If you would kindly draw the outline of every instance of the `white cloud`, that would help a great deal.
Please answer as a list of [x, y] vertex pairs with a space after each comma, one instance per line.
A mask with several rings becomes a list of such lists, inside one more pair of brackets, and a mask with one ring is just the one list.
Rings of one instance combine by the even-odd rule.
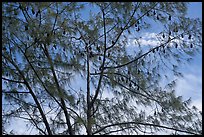
[[17, 118], [14, 118], [10, 121], [11, 125], [7, 127], [6, 126], [6, 131], [8, 132], [12, 131], [14, 133], [18, 135], [26, 135], [33, 134], [33, 135], [37, 133], [38, 132], [34, 129], [35, 130], [30, 130], [33, 128], [28, 129], [30, 128], [26, 127], [26, 123], [27, 121]]
[[175, 88], [177, 96], [178, 95], [180, 95], [184, 97], [184, 99], [188, 99], [190, 96], [192, 99], [192, 105], [194, 105], [198, 108], [200, 109], [198, 110], [202, 110], [202, 78], [203, 77], [192, 74], [184, 73], [184, 78], [180, 78], [178, 79], [176, 88]]
[[[127, 46], [138, 46], [137, 42], [138, 44], [138, 41], [140, 45], [147, 46], [152, 46], [154, 47], [159, 45], [160, 44], [161, 44], [160, 40], [158, 38], [158, 33], [156, 33], [144, 32], [146, 33], [142, 33], [140, 38], [139, 36], [137, 39], [133, 38], [131, 38], [130, 37], [129, 42]], [[183, 40], [175, 39], [168, 45], [170, 46], [174, 46], [175, 42], [176, 43], [179, 45], [181, 44]], [[186, 37], [183, 39], [187, 42], [192, 42], [193, 40], [194, 39], [190, 40]], [[171, 40], [173, 37], [174, 36], [170, 36]], [[179, 46], [178, 47], [179, 49]]]
[[[191, 97], [192, 99], [192, 105], [194, 105], [201, 110], [202, 110], [202, 79], [201, 74], [202, 76], [201, 67], [201, 63], [197, 62], [200, 60], [203, 60], [195, 56], [196, 60], [194, 60], [193, 64], [191, 64], [181, 68], [182, 72], [183, 72], [184, 78], [181, 78], [175, 77], [172, 75], [170, 79], [178, 79], [177, 81], [177, 85], [175, 89], [176, 90], [176, 94], [183, 97], [185, 100]], [[135, 47], [139, 46], [138, 45], [137, 42], [144, 46], [158, 46], [159, 42], [159, 41], [157, 38], [157, 33], [153, 33], [145, 32], [147, 33], [142, 33], [140, 38], [138, 40], [134, 39], [130, 39], [128, 48]], [[169, 81], [167, 80], [166, 82], [163, 78], [163, 81], [161, 81], [161, 85], [166, 85], [165, 83]], [[179, 44], [182, 41], [180, 40], [175, 40], [173, 41]], [[187, 38], [184, 38], [184, 40], [188, 41]], [[173, 42], [170, 46], [174, 46]]]
[[158, 46], [159, 42], [158, 40], [150, 39], [140, 39], [139, 41], [141, 45], [147, 45], [154, 46]]
[[158, 33], [155, 33], [145, 32], [142, 36], [145, 38], [151, 39], [155, 39], [157, 34]]
[[159, 43], [158, 39], [157, 41], [157, 36], [156, 35], [158, 34], [155, 33], [151, 33], [147, 32], [140, 35], [142, 36], [137, 40], [133, 38], [134, 39], [130, 38], [129, 41], [128, 47], [129, 46], [138, 46], [138, 44], [134, 44], [139, 42], [140, 45], [144, 45], [147, 46], [148, 45], [153, 46], [157, 46]]
[[200, 99], [194, 100], [191, 105], [194, 106], [196, 106], [201, 112], [202, 110], [202, 98]]

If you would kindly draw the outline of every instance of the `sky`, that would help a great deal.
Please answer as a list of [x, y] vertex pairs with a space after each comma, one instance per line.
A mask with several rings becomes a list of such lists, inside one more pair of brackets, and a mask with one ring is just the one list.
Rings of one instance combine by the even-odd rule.
[[[183, 99], [186, 100], [191, 97], [192, 101], [192, 105], [194, 105], [200, 110], [202, 110], [202, 48], [199, 53], [194, 56], [192, 61], [188, 64], [188, 63], [184, 65], [179, 65], [180, 69], [184, 76], [183, 78], [179, 78], [174, 76], [172, 76], [170, 80], [177, 79], [177, 83], [175, 88], [176, 92], [176, 95], [181, 96], [183, 96]], [[161, 31], [161, 26], [157, 25], [153, 25], [151, 29], [147, 32], [148, 31], [145, 31], [141, 34], [143, 38], [140, 40], [141, 44], [146, 45], [156, 46], [158, 43], [158, 41], [154, 38], [156, 38], [156, 34]], [[187, 17], [194, 18], [200, 18], [202, 21], [202, 2], [190, 2], [188, 6]], [[131, 51], [134, 49], [134, 46], [130, 46], [128, 51], [130, 52]], [[161, 87], [164, 83], [165, 82], [161, 82]], [[169, 73], [171, 76], [170, 72], [166, 72]]]
[[[177, 95], [181, 95], [185, 98], [183, 99], [188, 99], [190, 96], [192, 99], [192, 105], [195, 105], [200, 110], [202, 110], [202, 51], [194, 57], [192, 62], [189, 64], [187, 64], [181, 68], [182, 72], [184, 75], [184, 77], [182, 78], [172, 77], [179, 80], [177, 80], [176, 93]], [[186, 15], [192, 18], [198, 18], [202, 19], [202, 3], [200, 2], [191, 2], [188, 7], [189, 9]], [[18, 127], [22, 127], [17, 130], [19, 134], [26, 134], [25, 129], [24, 131], [25, 127], [22, 125], [22, 121], [15, 121], [15, 126], [11, 126], [10, 129]], [[156, 25], [155, 28], [153, 28], [151, 33], [154, 33], [155, 30], [155, 33], [158, 29]], [[74, 84], [81, 83], [81, 81], [79, 80], [74, 81], [76, 82], [78, 82]], [[82, 13], [85, 14], [86, 12]], [[107, 96], [109, 95], [104, 95]]]
[[[178, 81], [176, 88], [176, 92], [178, 95], [182, 95], [185, 98], [192, 97], [192, 104], [196, 106], [201, 110], [202, 110], [202, 49], [199, 55], [198, 53], [195, 57], [194, 57], [192, 62], [181, 69], [184, 75], [184, 78], [180, 78]], [[192, 18], [200, 18], [202, 21], [202, 2], [191, 2], [189, 5], [189, 9], [186, 15]]]
[[192, 18], [198, 18], [202, 19], [202, 2], [192, 2], [189, 4], [189, 8], [188, 6], [189, 10], [187, 12], [187, 16], [191, 17]]

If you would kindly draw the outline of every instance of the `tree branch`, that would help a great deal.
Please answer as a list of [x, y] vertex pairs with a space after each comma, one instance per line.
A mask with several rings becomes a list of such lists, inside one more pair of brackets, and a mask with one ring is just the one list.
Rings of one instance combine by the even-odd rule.
[[25, 85], [26, 85], [34, 100], [40, 113], [42, 117], [48, 133], [50, 135], [52, 135], [51, 128], [50, 130], [49, 124], [47, 120], [46, 116], [45, 116], [41, 106], [37, 98], [29, 84], [24, 76], [23, 72], [21, 71], [15, 63], [3, 54], [1, 55], [10, 62], [16, 69], [22, 77], [25, 83]]
[[9, 79], [2, 77], [2, 79], [10, 82], [19, 83], [25, 84], [25, 82], [24, 81], [20, 81]]
[[47, 92], [58, 104], [58, 105], [62, 107], [62, 106], [59, 102], [48, 90], [41, 79], [37, 72], [28, 58], [27, 54], [26, 56], [26, 51], [25, 53], [18, 45], [18, 47], [23, 54], [30, 66], [34, 72], [40, 82], [45, 90], [46, 92], [47, 90]]
[[89, 64], [90, 66], [89, 61], [89, 51], [88, 47], [86, 48], [87, 54], [87, 99], [86, 97], [87, 101], [87, 113], [86, 111], [87, 115], [87, 135], [91, 135], [91, 106], [90, 102], [91, 104], [90, 95], [90, 68]]
[[111, 69], [120, 68], [128, 65], [129, 64], [130, 64], [136, 61], [145, 56], [154, 50], [156, 50], [158, 48], [163, 47], [164, 49], [165, 45], [166, 45], [170, 42], [178, 37], [179, 35], [176, 37], [170, 38], [168, 41], [158, 46], [151, 49], [147, 52], [138, 57], [137, 58], [130, 61], [126, 63], [116, 66], [108, 67], [104, 67], [104, 69]]
[[135, 122], [123, 122], [119, 123], [116, 123], [108, 125], [105, 126], [98, 130], [93, 133], [94, 134], [98, 133], [109, 127], [117, 126], [121, 125], [134, 124], [138, 125], [151, 126], [161, 128], [172, 130], [178, 131], [181, 132], [188, 133], [193, 135], [197, 135], [199, 134], [188, 131], [179, 129], [177, 129], [170, 127], [159, 125], [149, 123]]
[[95, 101], [98, 96], [100, 90], [102, 78], [103, 78], [104, 68], [106, 57], [107, 46], [106, 43], [106, 26], [105, 17], [105, 13], [103, 9], [102, 10], [103, 18], [104, 32], [105, 36], [104, 34], [104, 49], [105, 47], [103, 55], [103, 60], [102, 64], [100, 68], [101, 71], [99, 79], [97, 88], [95, 92], [95, 94], [92, 101], [91, 102], [91, 107], [92, 107]]
[[[52, 62], [52, 60], [46, 47], [46, 44], [43, 49], [43, 46], [42, 48], [45, 54], [46, 55], [51, 68], [51, 70], [53, 74], [54, 78], [57, 88], [58, 92], [61, 93], [63, 92], [60, 90], [60, 86], [55, 72], [54, 70], [54, 66]], [[73, 135], [73, 131], [72, 129], [69, 115], [66, 109], [66, 105], [64, 100], [62, 100], [64, 99], [60, 97], [60, 100], [62, 104], [62, 108], [64, 112], [67, 123], [68, 128], [70, 136], [71, 135]]]

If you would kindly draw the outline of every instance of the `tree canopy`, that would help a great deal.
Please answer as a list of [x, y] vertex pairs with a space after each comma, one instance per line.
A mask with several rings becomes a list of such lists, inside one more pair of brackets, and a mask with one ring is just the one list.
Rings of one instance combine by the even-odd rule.
[[[179, 70], [180, 65], [191, 60], [196, 53], [202, 48], [202, 22], [198, 19], [193, 19], [186, 17], [187, 7], [187, 2], [89, 2], [87, 3], [81, 2], [5, 2], [2, 5], [2, 100], [2, 129], [3, 134], [18, 134], [18, 132], [8, 131], [7, 127], [12, 124], [11, 120], [16, 118], [21, 119], [27, 123], [28, 130], [35, 130], [34, 134], [52, 135], [57, 134], [66, 134], [71, 135], [80, 134], [95, 135], [118, 134], [202, 134], [202, 112], [198, 110], [195, 106], [190, 107], [191, 99], [185, 100], [180, 96], [176, 96], [174, 88], [176, 84], [175, 80], [169, 82], [163, 88], [159, 82], [167, 76], [166, 70], [170, 70], [172, 74], [178, 77], [184, 76]], [[141, 45], [142, 32], [147, 32], [154, 25], [160, 25], [162, 31], [156, 33], [155, 37], [157, 44]], [[129, 45], [135, 48], [131, 52], [127, 51]]]

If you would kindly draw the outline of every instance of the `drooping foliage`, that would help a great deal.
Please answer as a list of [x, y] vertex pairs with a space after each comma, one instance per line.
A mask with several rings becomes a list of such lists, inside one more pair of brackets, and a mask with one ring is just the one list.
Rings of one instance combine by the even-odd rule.
[[[36, 128], [34, 134], [89, 134], [157, 134], [161, 133], [174, 134], [202, 134], [202, 114], [196, 107], [190, 108], [191, 99], [187, 100], [183, 100], [181, 96], [175, 96], [175, 89], [176, 81], [171, 81], [163, 88], [160, 84], [160, 80], [166, 76], [166, 70], [170, 70], [175, 76], [182, 77], [182, 73], [179, 70], [179, 65], [188, 61], [201, 49], [202, 43], [201, 21], [198, 19], [191, 19], [186, 17], [187, 7], [187, 3], [179, 2], [105, 2], [86, 3], [68, 2], [43, 2], [39, 3], [23, 2], [4, 2], [2, 6], [2, 89], [3, 100], [2, 113], [4, 134], [16, 134], [6, 130], [12, 118], [19, 118], [26, 121], [28, 129], [32, 127]], [[141, 45], [141, 41], [143, 32], [147, 31], [155, 24], [161, 26], [162, 31], [157, 33], [154, 38], [159, 42], [155, 45]], [[135, 47], [131, 55], [127, 50], [130, 46]]]

